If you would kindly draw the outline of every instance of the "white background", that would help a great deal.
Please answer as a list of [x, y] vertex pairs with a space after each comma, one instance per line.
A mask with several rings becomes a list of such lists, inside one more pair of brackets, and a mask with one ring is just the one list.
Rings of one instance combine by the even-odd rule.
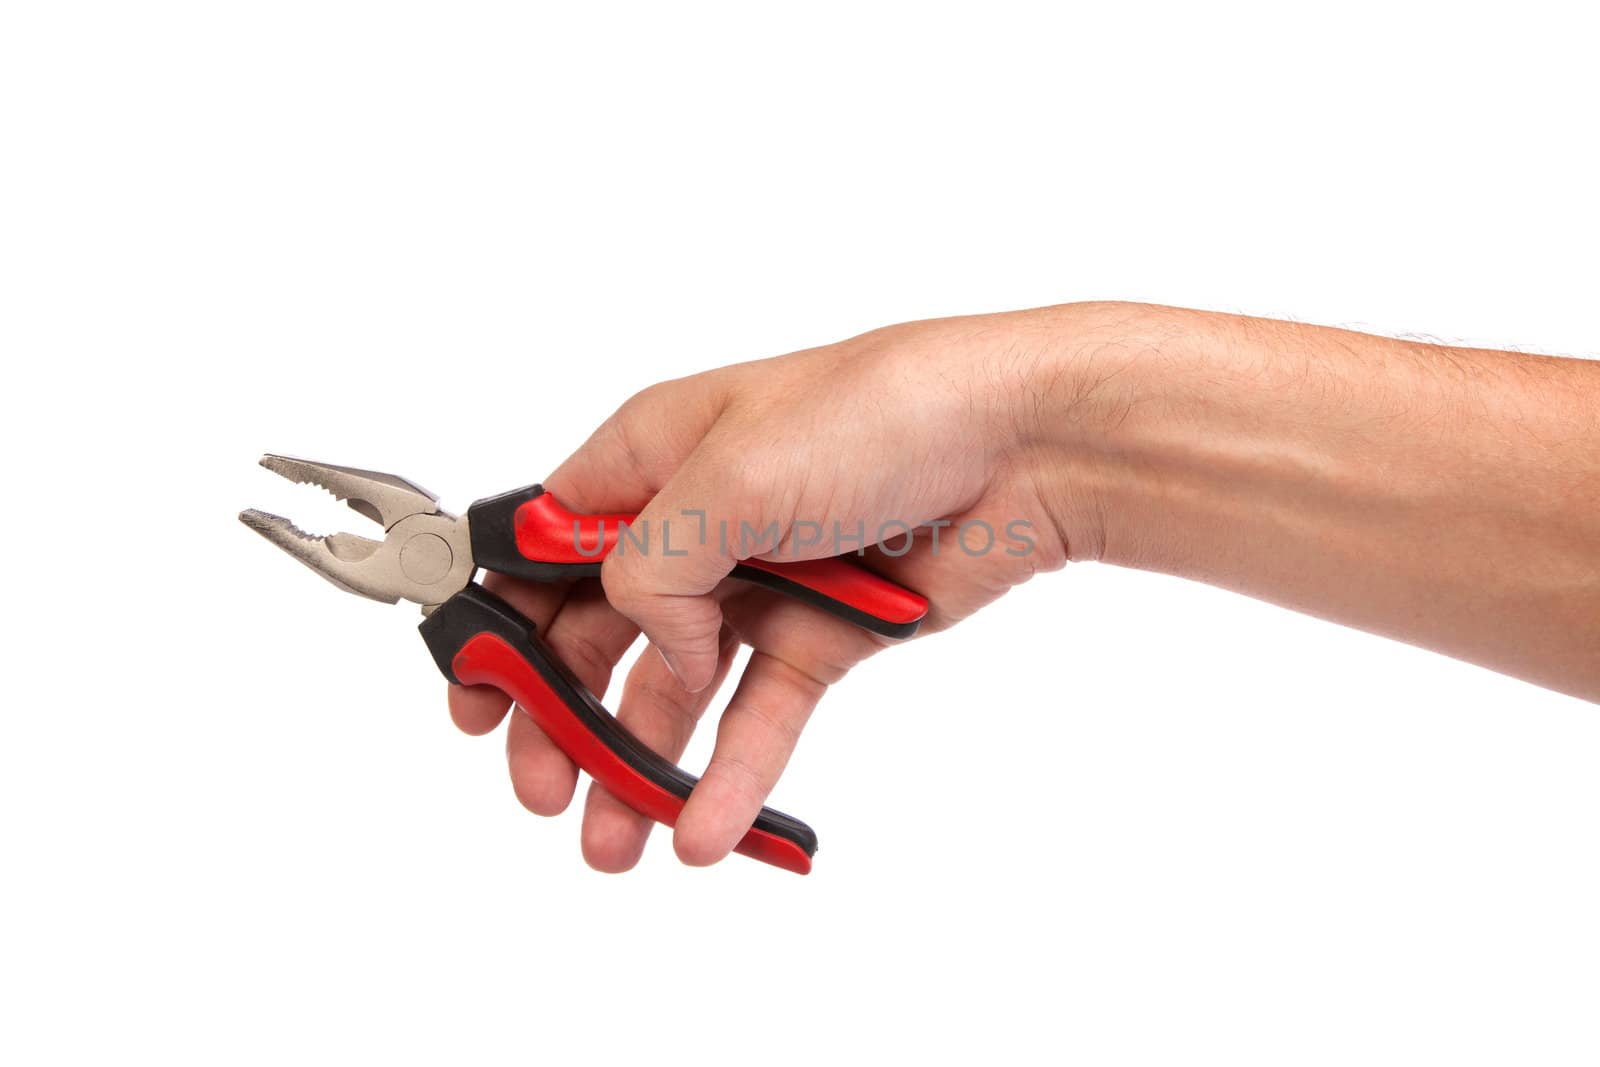
[[1600, 346], [1593, 28], [1529, 6], [1267, 5], [979, 5], [85, 4], [22, 1], [0, 14], [0, 351], [5, 383], [7, 697], [0, 740], [0, 1058], [13, 1063], [1069, 1062], [1087, 1064], [1588, 1064], [1600, 1059], [1600, 727], [1597, 708], [1432, 655], [1177, 580], [1085, 565], [1037, 581], [957, 630], [880, 657], [836, 688], [774, 800], [817, 826], [824, 846], [807, 880], [738, 859], [708, 871], [679, 868], [660, 833], [635, 874], [606, 878], [580, 862], [577, 809], [548, 822], [522, 812], [506, 784], [499, 741], [455, 734], [411, 611], [339, 595], [235, 523], [241, 506], [287, 512], [326, 532], [362, 520], [253, 466], [267, 449], [398, 471], [442, 492], [448, 507], [540, 478], [630, 392], [665, 377], [841, 338], [898, 320], [1090, 298], [1143, 299], [1578, 354]]

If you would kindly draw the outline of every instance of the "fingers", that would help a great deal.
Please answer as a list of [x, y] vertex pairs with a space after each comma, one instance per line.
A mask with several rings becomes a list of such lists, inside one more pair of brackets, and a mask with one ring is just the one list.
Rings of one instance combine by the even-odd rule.
[[[550, 650], [575, 673], [586, 688], [603, 697], [613, 668], [639, 633], [636, 625], [610, 608], [599, 589], [592, 583], [573, 587], [557, 614], [544, 629], [543, 637]], [[527, 715], [514, 715], [507, 733], [507, 765], [516, 797], [529, 811], [546, 816], [562, 813], [569, 804], [576, 787], [577, 767]]]
[[674, 849], [682, 862], [699, 867], [722, 860], [747, 832], [786, 765], [807, 720], [826, 689], [825, 683], [773, 656], [758, 650], [753, 653], [727, 710], [722, 715], [713, 756], [680, 815], [674, 834]]
[[527, 715], [517, 714], [512, 716], [507, 732], [506, 749], [507, 763], [514, 793], [521, 804], [529, 811], [542, 816], [556, 816], [566, 809], [575, 791], [578, 771], [575, 765]]
[[785, 595], [757, 587], [731, 582], [728, 594], [722, 597], [722, 610], [727, 623], [742, 643], [763, 650], [795, 666], [810, 676], [830, 685], [842, 679], [851, 668], [872, 654], [897, 642], [850, 624]]
[[542, 638], [560, 660], [570, 668], [584, 685], [599, 698], [604, 699], [613, 669], [640, 633], [637, 625], [610, 606], [597, 582], [588, 581], [575, 586], [558, 612], [543, 629]]
[[449, 714], [457, 728], [470, 735], [478, 736], [492, 732], [504, 718], [510, 707], [510, 698], [499, 690], [489, 686], [462, 686], [453, 684], [448, 687], [447, 698]]
[[[490, 573], [483, 583], [531, 620], [553, 652], [575, 672], [586, 687], [603, 695], [613, 668], [639, 633], [634, 623], [610, 609], [594, 582], [573, 586], [568, 583], [534, 584]], [[541, 815], [555, 815], [567, 808], [576, 787], [577, 767], [526, 715], [515, 715], [507, 731], [507, 761], [515, 795], [528, 810]], [[449, 705], [452, 718], [466, 733], [481, 734], [494, 730], [511, 706], [508, 696], [491, 687], [450, 686]]]
[[1025, 503], [1000, 500], [954, 515], [933, 526], [917, 527], [911, 541], [869, 546], [862, 562], [874, 571], [927, 597], [931, 608], [918, 631], [924, 634], [940, 631], [969, 616], [1035, 574], [1062, 568], [1068, 560], [1067, 545], [1053, 532], [1016, 519], [1017, 515], [1028, 514]]
[[[718, 590], [729, 625], [721, 634], [719, 669], [711, 686], [693, 695], [676, 682], [660, 659], [645, 653], [634, 667], [624, 688], [619, 719], [653, 750], [676, 763], [734, 659], [739, 640], [774, 651], [756, 652], [724, 717], [712, 766], [689, 802], [693, 809], [711, 813], [699, 827], [687, 806], [676, 837], [689, 862], [713, 862], [725, 855], [749, 828], [793, 748], [798, 733], [827, 685], [841, 678], [849, 668], [884, 645], [877, 637], [786, 597], [758, 588], [734, 584]], [[598, 786], [590, 786], [582, 838], [585, 858], [593, 868], [610, 873], [629, 870], [638, 862], [653, 825]], [[725, 777], [727, 763], [762, 768], [762, 781], [730, 803], [718, 779]]]
[[[619, 721], [648, 747], [674, 763], [680, 759], [696, 726], [730, 669], [739, 647], [733, 633], [725, 631], [721, 637], [719, 669], [711, 685], [692, 695], [674, 680], [662, 659], [649, 649], [640, 657], [626, 680], [618, 714]], [[609, 874], [629, 870], [638, 862], [654, 824], [648, 817], [638, 814], [598, 784], [590, 784], [582, 832], [583, 855], [591, 867]]]
[[[631, 398], [543, 483], [566, 505], [580, 512], [635, 511], [643, 507], [692, 451], [716, 419], [726, 398], [725, 375], [715, 372], [653, 386]], [[461, 730], [473, 735], [493, 731], [509, 709], [510, 701], [492, 687], [452, 687], [448, 697], [451, 716]], [[537, 585], [489, 574], [483, 585], [504, 597], [543, 631], [567, 597], [568, 584]]]
[[[772, 484], [748, 447], [741, 455], [735, 442], [744, 440], [738, 433], [718, 430], [708, 435], [639, 514], [635, 525], [645, 540], [641, 549], [620, 541], [603, 563], [602, 579], [608, 598], [617, 609], [636, 621], [684, 688], [695, 693], [711, 683], [718, 664], [718, 639], [722, 626], [721, 609], [710, 593], [732, 569], [743, 546], [737, 544], [741, 521], [763, 529], [772, 510], [763, 498], [763, 487]], [[791, 524], [781, 519], [774, 524], [780, 534]]]
[[692, 694], [707, 688], [715, 676], [718, 660], [716, 641], [723, 625], [719, 606], [690, 575], [678, 576], [679, 568], [614, 568], [608, 561], [603, 571], [607, 592], [618, 609], [636, 621], [649, 637], [657, 654], [679, 685]]
[[719, 724], [717, 744], [706, 770], [679, 819], [674, 836], [675, 851], [686, 864], [703, 865], [722, 860], [748, 830], [788, 762], [806, 722], [828, 686], [840, 680], [854, 665], [889, 644], [883, 639], [791, 599], [766, 590], [746, 587], [724, 597], [723, 610], [731, 630], [756, 649]]
[[[455, 725], [464, 732], [474, 736], [489, 733], [497, 727], [510, 708], [510, 698], [493, 687], [449, 685], [447, 696], [448, 710]], [[537, 584], [518, 581], [495, 574], [488, 574], [483, 584], [486, 588], [507, 600], [542, 630], [560, 608], [567, 595], [570, 583]]]
[[684, 509], [715, 508], [728, 483], [704, 457], [704, 444], [729, 400], [729, 372], [715, 371], [653, 386], [630, 399], [545, 481], [545, 486], [576, 511], [635, 511], [639, 515], [631, 529], [646, 540], [632, 551], [625, 545], [604, 563], [603, 578], [608, 597], [617, 608], [638, 623], [691, 693], [705, 688], [715, 675], [721, 619], [715, 604], [703, 596], [733, 567], [693, 519], [682, 515]]

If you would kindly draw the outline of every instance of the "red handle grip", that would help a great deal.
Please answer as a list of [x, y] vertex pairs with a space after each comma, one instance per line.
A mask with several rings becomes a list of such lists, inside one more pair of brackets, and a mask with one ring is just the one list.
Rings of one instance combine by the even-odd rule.
[[[420, 630], [445, 676], [461, 685], [490, 685], [509, 695], [580, 768], [634, 810], [658, 822], [674, 826], [696, 779], [649, 749], [615, 720], [534, 633], [533, 625], [502, 600], [472, 583], [425, 618]], [[734, 851], [795, 873], [808, 874], [816, 844], [815, 833], [801, 821], [765, 807]]]
[[[629, 531], [623, 550], [663, 551], [666, 544], [649, 545], [648, 536], [666, 537], [666, 533], [637, 529], [634, 514], [581, 514], [568, 510], [553, 495], [535, 486], [473, 505], [468, 514], [476, 562], [485, 568], [541, 580], [592, 573]], [[737, 564], [731, 575], [783, 592], [870, 630], [890, 637], [906, 637], [914, 633], [929, 607], [925, 598], [839, 556], [821, 559], [777, 562], [752, 559]]]

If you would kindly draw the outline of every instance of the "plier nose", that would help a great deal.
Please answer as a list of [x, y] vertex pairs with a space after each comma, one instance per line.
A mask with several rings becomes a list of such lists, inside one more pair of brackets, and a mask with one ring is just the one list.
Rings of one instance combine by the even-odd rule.
[[440, 510], [437, 497], [409, 480], [390, 474], [270, 454], [262, 456], [259, 465], [291, 481], [320, 487], [384, 528], [386, 536], [380, 541], [345, 532], [319, 537], [303, 532], [287, 518], [250, 508], [238, 517], [247, 526], [337, 586], [350, 592], [389, 604], [404, 600], [422, 604], [425, 612], [466, 587], [474, 572], [467, 522]]

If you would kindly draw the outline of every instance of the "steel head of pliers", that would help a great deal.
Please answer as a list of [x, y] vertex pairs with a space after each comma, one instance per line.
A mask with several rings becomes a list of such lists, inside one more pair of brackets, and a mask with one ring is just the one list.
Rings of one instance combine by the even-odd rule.
[[403, 478], [389, 474], [268, 454], [261, 458], [260, 465], [291, 481], [319, 486], [386, 530], [382, 541], [342, 532], [320, 538], [303, 532], [287, 519], [251, 508], [238, 516], [245, 524], [343, 590], [387, 603], [405, 600], [423, 605], [424, 613], [467, 586], [475, 571], [467, 522], [440, 510], [436, 496]]

